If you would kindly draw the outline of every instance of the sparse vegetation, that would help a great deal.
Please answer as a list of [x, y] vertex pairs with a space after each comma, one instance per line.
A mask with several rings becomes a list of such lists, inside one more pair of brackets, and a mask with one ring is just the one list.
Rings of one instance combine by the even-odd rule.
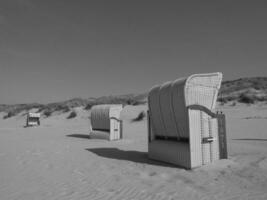
[[132, 105], [136, 105], [145, 104], [146, 102], [146, 98], [147, 94], [137, 95], [130, 94], [128, 95], [110, 96], [106, 96], [98, 98], [91, 98], [87, 104], [84, 109], [86, 110], [90, 110], [94, 105], [107, 104], [115, 104]]
[[14, 112], [10, 111], [2, 118], [5, 119], [15, 116], [17, 114]]
[[[69, 112], [72, 108], [79, 107], [84, 107], [85, 110], [90, 110], [92, 106], [100, 104], [115, 104], [132, 105], [136, 105], [145, 104], [147, 101], [147, 93], [142, 93], [144, 94], [136, 95], [132, 94], [111, 96], [106, 96], [98, 98], [87, 98], [89, 99], [76, 98], [69, 100], [61, 102], [45, 104], [39, 104], [35, 103], [31, 104], [22, 104], [10, 105], [0, 104], [0, 112], [8, 113], [2, 118], [6, 119], [15, 116], [22, 112], [28, 111], [34, 108], [38, 109], [38, 111], [47, 117], [51, 116], [53, 112]], [[251, 104], [258, 102], [267, 102], [267, 77], [256, 77], [254, 78], [244, 78], [231, 81], [227, 81], [223, 82], [220, 90], [219, 95], [218, 102], [223, 105], [229, 102], [233, 106], [238, 102], [242, 103]]]
[[46, 117], [50, 117], [52, 115], [52, 111], [50, 110], [45, 110], [43, 113], [44, 116]]
[[90, 110], [94, 105], [97, 105], [95, 103], [91, 102], [87, 104], [84, 109], [86, 110]]
[[14, 105], [0, 105], [0, 112], [4, 112], [8, 113], [3, 117], [5, 119], [15, 116], [24, 111], [29, 111], [30, 109], [37, 108], [41, 105], [39, 104], [18, 104]]
[[241, 103], [252, 104], [255, 102], [255, 97], [254, 97], [251, 95], [245, 94], [241, 94], [238, 101]]
[[70, 109], [67, 105], [64, 109], [63, 107], [63, 112], [65, 113], [70, 111]]
[[71, 119], [76, 117], [77, 115], [78, 114], [74, 111], [73, 111], [68, 115], [67, 119]]
[[137, 117], [132, 120], [132, 121], [137, 122], [138, 121], [142, 121], [145, 117], [146, 115], [144, 111], [143, 111], [139, 113]]
[[57, 105], [56, 105], [54, 110], [56, 111], [69, 112], [70, 110], [70, 109], [67, 105], [63, 105], [59, 104]]
[[146, 94], [137, 95], [131, 94], [127, 94], [129, 95], [107, 96], [106, 96], [98, 98], [90, 98], [86, 99], [76, 98], [69, 100], [61, 102], [52, 103], [46, 104], [39, 104], [35, 103], [31, 104], [22, 104], [10, 105], [0, 104], [0, 112], [4, 112], [7, 113], [3, 118], [7, 118], [15, 116], [21, 112], [28, 111], [35, 108], [38, 112], [42, 113], [45, 117], [49, 117], [55, 112], [63, 112], [63, 113], [71, 111], [72, 108], [79, 107], [84, 107], [85, 110], [90, 110], [92, 106], [100, 104], [114, 104], [133, 105], [137, 105], [146, 103]]
[[244, 78], [231, 81], [227, 81], [223, 82], [219, 95], [218, 101], [222, 104], [229, 102], [237, 102], [250, 104], [255, 103], [261, 101], [267, 101], [267, 77], [256, 77], [254, 78]]
[[236, 101], [232, 102], [231, 106], [236, 106], [236, 102], [234, 102]]
[[219, 105], [223, 105], [228, 102], [227, 101], [227, 100], [223, 98], [219, 97], [217, 101], [221, 104]]

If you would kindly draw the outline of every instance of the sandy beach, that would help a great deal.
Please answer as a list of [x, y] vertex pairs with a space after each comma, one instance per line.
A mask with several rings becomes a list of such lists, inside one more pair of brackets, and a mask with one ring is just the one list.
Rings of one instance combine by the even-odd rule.
[[140, 111], [147, 110], [146, 106], [126, 106], [121, 114], [124, 124], [124, 131], [123, 140], [111, 141], [89, 138], [90, 122], [88, 118], [90, 113], [81, 108], [77, 108], [78, 117], [71, 119], [66, 119], [67, 114], [55, 114], [51, 117], [42, 119], [41, 127], [24, 128], [25, 120], [23, 113], [15, 117], [0, 121], [0, 199], [11, 200], [54, 199], [88, 199], [93, 200], [118, 199], [155, 199], [159, 200], [174, 199], [267, 199], [267, 132], [265, 131], [267, 114], [267, 106], [254, 106], [238, 105], [234, 107], [228, 106], [222, 107], [227, 117], [227, 131], [229, 155], [229, 159], [218, 161], [210, 165], [190, 170], [181, 169], [175, 166], [147, 159], [147, 127], [146, 120], [138, 122], [132, 122], [133, 118], [137, 116]]

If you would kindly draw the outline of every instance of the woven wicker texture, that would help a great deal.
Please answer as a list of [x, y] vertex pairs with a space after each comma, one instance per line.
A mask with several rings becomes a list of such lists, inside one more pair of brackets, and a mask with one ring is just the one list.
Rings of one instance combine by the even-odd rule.
[[109, 131], [110, 129], [110, 118], [113, 116], [110, 116], [110, 110], [115, 107], [117, 108], [117, 107], [121, 108], [121, 109], [116, 109], [119, 113], [118, 112], [118, 116], [122, 108], [122, 105], [108, 104], [105, 105], [97, 105], [92, 107], [91, 112], [91, 123], [92, 129], [97, 130], [105, 130]]
[[[156, 86], [149, 91], [148, 102], [152, 132], [151, 136], [152, 140], [149, 144], [149, 156], [152, 158], [176, 164], [188, 168], [192, 168], [212, 162], [219, 159], [218, 126], [217, 120], [204, 111], [213, 112], [215, 107], [218, 94], [222, 79], [222, 73], [210, 73], [208, 74], [197, 74], [190, 76], [187, 78], [181, 78], [171, 82], [167, 82], [159, 86]], [[168, 141], [168, 138], [177, 138], [177, 140], [182, 139], [182, 141], [187, 138], [189, 142], [173, 142]], [[162, 136], [159, 138], [164, 138], [167, 140], [154, 140], [155, 136]], [[196, 108], [192, 108], [189, 106], [196, 106]], [[180, 151], [178, 152], [170, 152], [172, 151]]]

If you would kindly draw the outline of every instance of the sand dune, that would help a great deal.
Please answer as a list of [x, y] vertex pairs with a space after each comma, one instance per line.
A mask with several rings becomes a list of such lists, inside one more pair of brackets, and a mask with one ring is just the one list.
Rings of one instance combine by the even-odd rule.
[[221, 160], [213, 164], [189, 171], [171, 165], [149, 160], [147, 156], [147, 132], [146, 121], [132, 122], [133, 118], [142, 110], [146, 110], [146, 106], [126, 106], [122, 114], [124, 122], [124, 140], [111, 142], [99, 139], [92, 139], [88, 137], [90, 125], [87, 111], [77, 108], [78, 117], [71, 119], [66, 119], [67, 113], [53, 116], [43, 119], [40, 127], [24, 128], [25, 116], [21, 115], [4, 120], [0, 120], [0, 199], [28, 199], [84, 199], [97, 200], [112, 199], [116, 200], [123, 199], [163, 200], [172, 199], [267, 199], [267, 134], [265, 130], [267, 113], [267, 107], [249, 106], [223, 107], [227, 116], [229, 153], [230, 158], [226, 160]]

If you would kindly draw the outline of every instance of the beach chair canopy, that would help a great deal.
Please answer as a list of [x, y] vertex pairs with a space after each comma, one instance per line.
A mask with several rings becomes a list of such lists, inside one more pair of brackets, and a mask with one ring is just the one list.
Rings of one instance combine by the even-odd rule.
[[198, 74], [192, 75], [186, 78], [181, 78], [171, 82], [167, 82], [161, 85], [156, 86], [151, 89], [148, 96], [148, 102], [151, 119], [152, 127], [154, 134], [159, 136], [168, 137], [185, 138], [189, 138], [189, 130], [188, 108], [193, 107], [199, 107], [199, 109], [205, 109], [211, 111], [215, 108], [217, 98], [222, 79], [222, 74], [218, 72], [216, 73], [202, 74]]
[[39, 113], [28, 113], [28, 117], [33, 118], [40, 118], [41, 116], [41, 114]]
[[106, 104], [104, 105], [97, 105], [92, 107], [91, 112], [91, 125], [93, 130], [104, 130], [109, 131], [110, 129], [110, 121], [112, 118], [118, 120], [119, 122], [120, 118], [120, 113], [123, 107], [121, 104]]

